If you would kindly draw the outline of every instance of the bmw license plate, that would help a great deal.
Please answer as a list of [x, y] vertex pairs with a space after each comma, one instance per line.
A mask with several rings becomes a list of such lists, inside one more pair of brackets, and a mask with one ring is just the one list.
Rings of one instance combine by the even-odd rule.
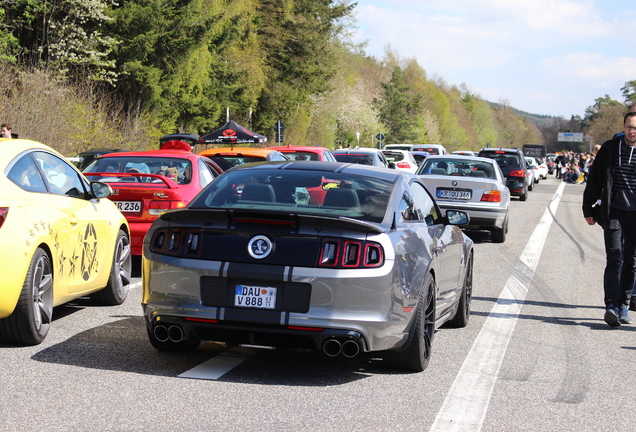
[[459, 190], [441, 189], [437, 189], [437, 197], [440, 198], [461, 199], [466, 200], [470, 200], [472, 195], [471, 191]]
[[133, 212], [137, 213], [141, 212], [141, 202], [139, 201], [117, 201], [115, 202], [117, 206], [122, 213], [127, 212]]
[[253, 286], [237, 285], [235, 292], [234, 306], [239, 307], [261, 308], [266, 309], [275, 309], [276, 297], [277, 289], [273, 287], [263, 287]]

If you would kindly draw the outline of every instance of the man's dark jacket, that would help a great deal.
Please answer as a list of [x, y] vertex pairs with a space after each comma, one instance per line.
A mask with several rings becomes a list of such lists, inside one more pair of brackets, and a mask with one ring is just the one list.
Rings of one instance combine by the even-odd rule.
[[[586, 187], [584, 191], [582, 208], [584, 217], [594, 217], [598, 224], [603, 226], [605, 222], [609, 220], [609, 217], [614, 170], [618, 157], [618, 153], [623, 137], [621, 136], [612, 139], [604, 143], [599, 150], [591, 167], [587, 180]], [[600, 209], [592, 206], [600, 199], [601, 201]]]

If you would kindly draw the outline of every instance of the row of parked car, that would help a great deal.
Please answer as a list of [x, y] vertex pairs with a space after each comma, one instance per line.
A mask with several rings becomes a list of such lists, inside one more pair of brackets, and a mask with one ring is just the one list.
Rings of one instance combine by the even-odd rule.
[[[417, 372], [428, 367], [435, 331], [442, 325], [462, 327], [468, 323], [472, 293], [473, 242], [460, 229], [482, 226], [493, 230], [493, 241], [504, 241], [508, 214], [498, 209], [521, 184], [505, 180], [506, 152], [476, 157], [427, 153], [414, 174], [382, 151], [359, 149], [330, 150], [320, 147], [212, 148], [193, 153], [182, 141], [166, 141], [162, 149], [140, 152], [117, 151], [99, 155], [83, 167], [87, 155], [79, 155], [74, 162], [83, 168], [81, 172], [52, 148], [28, 140], [15, 140], [3, 155], [4, 170], [0, 182], [4, 192], [0, 205], [0, 236], [4, 269], [0, 269], [0, 342], [16, 344], [37, 344], [47, 336], [54, 307], [86, 294], [99, 304], [118, 305], [127, 297], [132, 255], [142, 255], [142, 304], [149, 341], [158, 350], [193, 350], [205, 339], [230, 343], [319, 350], [328, 356], [354, 357], [364, 352], [377, 352], [389, 366]], [[499, 214], [500, 225], [488, 225], [485, 214]], [[469, 205], [478, 199], [479, 207]]]
[[[418, 176], [435, 196], [442, 209], [452, 209], [466, 211], [470, 217], [470, 223], [463, 228], [477, 230], [489, 230], [492, 234], [492, 242], [504, 242], [508, 231], [510, 197], [517, 197], [521, 201], [525, 201], [537, 182], [548, 177], [548, 167], [542, 159], [525, 156], [522, 150], [502, 148], [483, 148], [479, 152], [465, 151], [455, 151], [450, 155], [443, 146], [434, 144], [422, 145], [398, 144], [389, 144], [383, 150], [369, 149], [355, 149], [337, 150], [347, 157], [346, 161], [406, 170]], [[424, 152], [419, 160], [415, 160], [414, 155], [420, 152]], [[388, 162], [382, 162], [383, 156]]]

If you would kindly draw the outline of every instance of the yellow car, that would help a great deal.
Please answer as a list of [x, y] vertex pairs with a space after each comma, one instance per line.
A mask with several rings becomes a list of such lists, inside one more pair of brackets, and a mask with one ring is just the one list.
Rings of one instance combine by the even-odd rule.
[[0, 139], [0, 191], [0, 308], [0, 343], [31, 345], [42, 343], [49, 330], [54, 307], [88, 294], [94, 302], [104, 305], [119, 305], [127, 298], [130, 279], [131, 263], [129, 230], [125, 217], [108, 198], [113, 190], [105, 183], [88, 181], [77, 169], [60, 154], [48, 146], [33, 141], [20, 139]]

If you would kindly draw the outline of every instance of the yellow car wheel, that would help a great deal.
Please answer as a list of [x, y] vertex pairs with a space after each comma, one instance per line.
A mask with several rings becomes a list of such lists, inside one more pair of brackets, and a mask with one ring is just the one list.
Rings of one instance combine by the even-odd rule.
[[106, 286], [101, 290], [90, 295], [92, 301], [101, 305], [119, 305], [123, 303], [127, 297], [131, 278], [131, 253], [130, 240], [128, 236], [124, 231], [120, 230], [118, 236], [114, 252], [113, 262], [109, 278]]
[[6, 342], [23, 345], [37, 345], [45, 339], [50, 326], [53, 308], [53, 277], [51, 264], [49, 256], [43, 250], [38, 248], [31, 261], [17, 305], [12, 315], [0, 321], [0, 339]]

